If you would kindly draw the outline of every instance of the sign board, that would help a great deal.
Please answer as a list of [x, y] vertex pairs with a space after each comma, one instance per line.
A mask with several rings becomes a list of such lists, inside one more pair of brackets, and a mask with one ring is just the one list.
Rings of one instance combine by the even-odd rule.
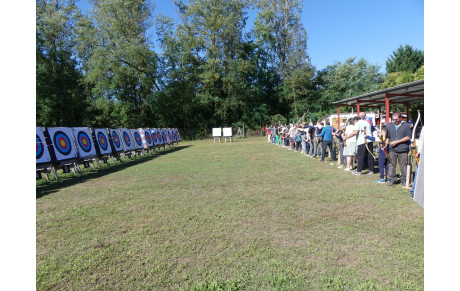
[[213, 128], [212, 131], [213, 133], [213, 137], [221, 137], [222, 135], [222, 129], [220, 128]]
[[231, 127], [229, 128], [223, 128], [223, 136], [226, 137], [231, 137], [232, 135], [232, 129]]

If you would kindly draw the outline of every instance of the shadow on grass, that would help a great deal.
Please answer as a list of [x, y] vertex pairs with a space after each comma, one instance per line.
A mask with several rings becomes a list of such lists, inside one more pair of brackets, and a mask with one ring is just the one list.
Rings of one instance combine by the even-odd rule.
[[163, 151], [156, 153], [152, 155], [148, 154], [143, 157], [137, 157], [131, 160], [126, 161], [98, 169], [87, 171], [83, 170], [82, 174], [63, 176], [65, 177], [59, 177], [58, 181], [51, 180], [53, 181], [46, 182], [41, 185], [37, 185], [36, 190], [36, 197], [37, 199], [50, 194], [64, 188], [92, 179], [101, 177], [124, 169], [133, 166], [152, 160], [160, 156], [175, 152], [193, 146], [191, 145], [187, 145], [183, 146], [179, 146]]

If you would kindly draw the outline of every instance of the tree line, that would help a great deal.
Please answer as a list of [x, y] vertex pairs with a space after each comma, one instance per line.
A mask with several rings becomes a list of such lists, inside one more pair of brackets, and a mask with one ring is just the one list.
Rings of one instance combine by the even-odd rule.
[[[406, 45], [395, 50], [386, 62], [386, 74], [381, 73], [378, 65], [371, 64], [363, 58], [352, 57], [342, 62], [336, 62], [321, 70], [314, 68], [307, 52], [307, 32], [301, 22], [302, 0], [205, 0], [173, 1], [181, 17], [178, 23], [164, 15], [158, 14], [149, 0], [90, 0], [91, 8], [88, 13], [82, 13], [73, 0], [36, 0], [36, 126], [79, 126], [102, 127], [174, 127], [179, 129], [183, 137], [191, 139], [206, 137], [215, 126], [242, 126], [255, 129], [270, 123], [297, 121], [302, 115], [308, 121], [317, 119], [336, 110], [332, 102], [369, 92], [423, 78], [423, 52]], [[247, 15], [249, 10], [257, 10], [257, 16], [252, 28], [247, 27]]]

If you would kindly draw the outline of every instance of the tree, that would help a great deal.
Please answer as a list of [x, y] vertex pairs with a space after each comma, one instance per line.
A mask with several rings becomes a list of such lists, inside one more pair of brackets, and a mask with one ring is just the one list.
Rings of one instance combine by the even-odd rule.
[[97, 100], [101, 98], [112, 100], [116, 103], [120, 102], [123, 109], [119, 112], [125, 116], [119, 116], [117, 120], [125, 120], [124, 126], [130, 127], [151, 126], [155, 119], [151, 105], [154, 93], [161, 90], [158, 85], [157, 66], [157, 57], [147, 36], [147, 30], [153, 25], [151, 17], [153, 8], [148, 0], [134, 0], [130, 1], [116, 0], [92, 0], [93, 8], [90, 12], [90, 17], [82, 17], [78, 24], [78, 38], [79, 44], [78, 51], [86, 73], [85, 82], [91, 89], [95, 104], [111, 104], [106, 102]]
[[307, 33], [301, 23], [301, 6], [302, 2], [297, 0], [286, 0], [282, 1], [272, 0], [260, 0], [256, 2], [256, 7], [260, 9], [257, 15], [254, 26], [254, 33], [258, 43], [269, 54], [271, 64], [277, 68], [282, 80], [284, 89], [282, 95], [287, 101], [292, 102], [294, 109], [294, 115], [298, 117], [297, 103], [299, 96], [307, 92], [300, 92], [306, 88], [305, 83], [312, 79], [314, 73], [314, 69], [311, 65], [307, 52]]
[[403, 48], [402, 44], [396, 51], [393, 51], [392, 55], [387, 59], [386, 64], [386, 71], [388, 74], [391, 73], [407, 71], [411, 73], [415, 73], [424, 63], [424, 52], [413, 48], [409, 45], [405, 45]]
[[78, 68], [78, 64], [74, 56], [75, 40], [74, 26], [76, 18], [79, 14], [79, 10], [76, 6], [74, 0], [38, 0], [36, 8], [36, 118], [37, 126], [78, 126], [83, 124], [88, 102], [84, 89], [80, 82], [82, 74]]
[[333, 107], [332, 102], [360, 95], [366, 93], [378, 90], [384, 79], [383, 75], [379, 71], [380, 67], [376, 65], [372, 65], [362, 58], [355, 62], [356, 58], [349, 58], [343, 63], [337, 62], [333, 65], [327, 66], [321, 74], [324, 80], [324, 84], [321, 89], [321, 97], [319, 101], [321, 114], [326, 114], [334, 111], [336, 107]]

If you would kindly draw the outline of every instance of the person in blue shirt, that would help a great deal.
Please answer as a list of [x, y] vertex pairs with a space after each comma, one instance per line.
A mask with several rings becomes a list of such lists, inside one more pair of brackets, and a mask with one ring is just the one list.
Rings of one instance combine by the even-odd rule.
[[320, 134], [318, 134], [318, 137], [323, 137], [323, 144], [321, 158], [321, 162], [326, 162], [324, 161], [325, 155], [325, 151], [328, 146], [331, 153], [332, 157], [331, 163], [332, 161], [333, 163], [336, 159], [335, 152], [332, 148], [332, 142], [333, 134], [336, 130], [332, 127], [331, 128], [330, 123], [328, 120], [325, 127], [322, 130]]

